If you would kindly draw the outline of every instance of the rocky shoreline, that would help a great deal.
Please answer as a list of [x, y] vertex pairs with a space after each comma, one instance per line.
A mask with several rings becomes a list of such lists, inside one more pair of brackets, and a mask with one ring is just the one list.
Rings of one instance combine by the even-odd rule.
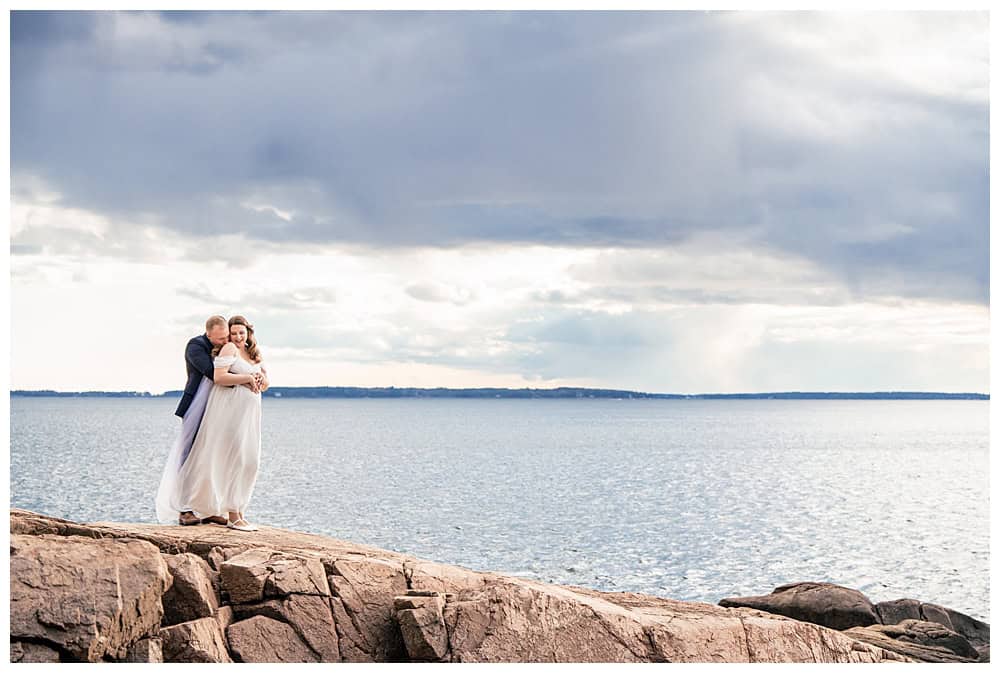
[[989, 661], [989, 625], [947, 608], [910, 599], [874, 604], [857, 590], [809, 581], [784, 586], [765, 596], [728, 598], [717, 606], [625, 592], [617, 593], [544, 583], [437, 563], [398, 553], [321, 536], [263, 526], [252, 535], [209, 524], [190, 527], [121, 523], [79, 523], [13, 508], [10, 514], [11, 662], [125, 661], [130, 662], [798, 662], [980, 662]]

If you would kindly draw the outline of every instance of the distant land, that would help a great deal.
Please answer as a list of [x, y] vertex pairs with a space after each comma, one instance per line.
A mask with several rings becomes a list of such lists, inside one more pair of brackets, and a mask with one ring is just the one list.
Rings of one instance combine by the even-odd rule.
[[[271, 387], [263, 396], [273, 398], [460, 398], [555, 399], [598, 398], [625, 399], [784, 399], [813, 400], [829, 399], [838, 400], [989, 400], [989, 394], [973, 393], [911, 392], [890, 391], [882, 392], [786, 392], [681, 394], [651, 393], [617, 390], [562, 387], [551, 389], [470, 388], [466, 389], [440, 388], [408, 388], [386, 387], [373, 388], [351, 387]], [[180, 397], [181, 391], [170, 391], [160, 394], [131, 391], [100, 391], [60, 392], [48, 390], [13, 390], [10, 397], [98, 397], [135, 398]]]

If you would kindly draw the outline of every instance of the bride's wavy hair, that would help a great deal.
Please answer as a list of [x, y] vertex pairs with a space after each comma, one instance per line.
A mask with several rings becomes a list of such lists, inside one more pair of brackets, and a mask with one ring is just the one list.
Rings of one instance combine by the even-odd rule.
[[[254, 335], [254, 328], [245, 317], [237, 315], [230, 318], [228, 322], [228, 326], [230, 330], [235, 325], [241, 325], [245, 327], [247, 331], [246, 349], [247, 354], [254, 363], [259, 363], [261, 359], [260, 351]], [[221, 346], [216, 346], [213, 350], [213, 356], [217, 356], [219, 351], [221, 350]]]

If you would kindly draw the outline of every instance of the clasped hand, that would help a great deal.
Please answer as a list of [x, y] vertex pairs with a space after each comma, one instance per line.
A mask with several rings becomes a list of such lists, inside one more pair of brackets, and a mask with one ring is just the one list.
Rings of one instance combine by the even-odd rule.
[[264, 375], [258, 372], [252, 375], [253, 377], [251, 381], [245, 384], [249, 388], [256, 393], [262, 392], [266, 385]]

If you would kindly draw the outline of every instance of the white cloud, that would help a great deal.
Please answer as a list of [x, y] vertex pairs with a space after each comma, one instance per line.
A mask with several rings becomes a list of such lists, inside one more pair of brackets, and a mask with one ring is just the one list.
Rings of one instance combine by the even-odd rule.
[[[983, 29], [987, 21], [987, 12], [884, 12], [736, 12], [724, 14], [724, 19], [738, 31], [750, 30], [772, 43], [793, 53], [796, 59], [821, 63], [829, 68], [828, 74], [838, 78], [894, 84], [931, 96], [981, 102], [988, 101], [988, 33]], [[850, 100], [833, 101], [840, 108], [847, 109]]]

